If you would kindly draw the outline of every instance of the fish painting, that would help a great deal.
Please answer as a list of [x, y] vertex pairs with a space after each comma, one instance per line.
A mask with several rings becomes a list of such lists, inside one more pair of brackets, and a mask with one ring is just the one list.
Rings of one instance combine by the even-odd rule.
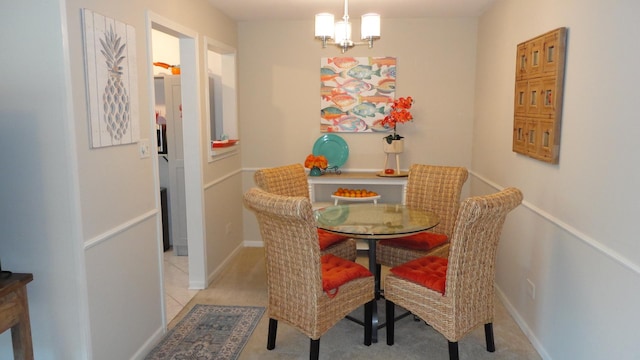
[[378, 67], [387, 66], [395, 66], [396, 64], [396, 59], [393, 57], [373, 57], [369, 60], [370, 65], [377, 65]]
[[330, 100], [331, 95], [333, 94], [333, 89], [334, 91], [335, 87], [329, 86], [323, 86], [325, 85], [321, 86], [320, 94], [322, 98], [326, 100]]
[[371, 77], [375, 75], [379, 77], [381, 74], [381, 69], [373, 70], [373, 66], [365, 65], [358, 65], [346, 71], [346, 75], [350, 77], [362, 80], [365, 79], [371, 79]]
[[327, 107], [321, 110], [321, 117], [326, 120], [332, 121], [348, 114], [344, 111], [336, 107], [330, 106], [332, 107]]
[[321, 96], [324, 100], [329, 101], [330, 101], [332, 96], [345, 93], [345, 91], [337, 87], [323, 85], [320, 90]]
[[395, 78], [385, 78], [378, 83], [377, 88], [378, 91], [384, 93], [391, 93], [395, 91], [396, 89], [396, 83]]
[[390, 103], [394, 101], [394, 99], [388, 96], [383, 95], [379, 93], [374, 94], [376, 95], [368, 96], [359, 96], [359, 101], [363, 103], [365, 102], [376, 103], [374, 104], [381, 103]]
[[338, 121], [328, 127], [329, 132], [362, 132], [368, 130], [368, 125], [362, 120], [354, 116], [345, 116]]
[[367, 57], [336, 55], [321, 58], [320, 111], [320, 132], [327, 132], [359, 133], [366, 132], [391, 132], [389, 126], [382, 125], [382, 121], [389, 112], [395, 98], [396, 89], [396, 65], [397, 59], [393, 57]]
[[350, 79], [340, 85], [340, 89], [341, 89], [351, 94], [355, 94], [360, 93], [371, 90], [374, 86], [372, 84], [356, 79]]
[[361, 117], [374, 117], [378, 114], [385, 114], [385, 106], [377, 108], [375, 104], [368, 102], [362, 102], [351, 109], [349, 113], [355, 114]]
[[334, 79], [340, 75], [339, 73], [335, 71], [330, 67], [322, 67], [321, 70], [321, 78], [320, 78], [322, 82], [330, 81]]
[[331, 101], [339, 107], [341, 108], [345, 108], [349, 106], [354, 104], [357, 100], [357, 99], [350, 95], [346, 94], [339, 94], [331, 97]]
[[334, 64], [339, 68], [344, 69], [349, 69], [357, 65], [358, 65], [359, 61], [356, 59], [352, 57], [333, 57], [335, 58], [331, 58], [327, 59], [327, 63], [329, 64], [333, 63]]
[[387, 69], [383, 71], [383, 75], [387, 77], [394, 78], [396, 78], [396, 68], [397, 67], [393, 66], [391, 67], [385, 68]]

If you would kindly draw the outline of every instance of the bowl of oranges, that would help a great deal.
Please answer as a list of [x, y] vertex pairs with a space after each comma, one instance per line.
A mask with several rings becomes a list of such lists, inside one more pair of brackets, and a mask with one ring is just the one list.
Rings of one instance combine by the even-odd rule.
[[381, 197], [378, 193], [365, 189], [356, 189], [342, 188], [338, 188], [331, 196], [335, 201], [336, 205], [338, 200], [357, 201], [374, 201], [374, 203], [377, 203], [377, 199]]

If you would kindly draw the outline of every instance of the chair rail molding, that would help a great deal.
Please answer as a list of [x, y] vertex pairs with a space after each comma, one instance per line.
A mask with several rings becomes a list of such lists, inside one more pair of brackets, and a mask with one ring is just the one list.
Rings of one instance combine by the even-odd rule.
[[[579, 239], [593, 248], [601, 252], [625, 267], [639, 275], [640, 275], [640, 265], [633, 262], [629, 259], [618, 252], [605, 245], [549, 213], [543, 210], [531, 203], [523, 200], [522, 204], [528, 209]], [[474, 171], [469, 170], [470, 175], [471, 175], [497, 190], [502, 190], [503, 187], [490, 180]]]

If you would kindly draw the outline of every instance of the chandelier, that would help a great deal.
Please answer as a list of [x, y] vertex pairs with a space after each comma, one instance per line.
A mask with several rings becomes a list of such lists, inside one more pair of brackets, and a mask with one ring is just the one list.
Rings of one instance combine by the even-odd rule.
[[342, 20], [334, 23], [334, 14], [325, 13], [315, 14], [315, 38], [322, 41], [322, 47], [326, 48], [326, 44], [335, 45], [341, 48], [342, 53], [357, 45], [368, 45], [369, 49], [373, 47], [373, 42], [380, 38], [380, 15], [375, 13], [368, 13], [361, 16], [361, 42], [354, 42], [351, 38], [351, 23], [349, 22], [348, 7], [348, 0], [344, 0], [344, 13]]

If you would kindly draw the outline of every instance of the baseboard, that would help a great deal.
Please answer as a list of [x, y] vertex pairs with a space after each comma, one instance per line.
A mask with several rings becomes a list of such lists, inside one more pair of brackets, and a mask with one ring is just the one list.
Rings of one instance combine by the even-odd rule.
[[143, 360], [163, 338], [165, 334], [165, 330], [163, 327], [159, 327], [154, 333], [143, 345], [131, 358], [131, 360]]
[[497, 284], [495, 284], [496, 292], [499, 298], [505, 307], [507, 311], [513, 318], [523, 332], [526, 337], [528, 338], [532, 345], [541, 357], [544, 360], [550, 360], [552, 359], [546, 351], [541, 343], [534, 334], [534, 333], [528, 326], [526, 322], [520, 315], [516, 309], [511, 303], [506, 296], [500, 289]]
[[238, 254], [244, 246], [242, 243], [237, 247], [236, 247], [226, 259], [215, 269], [208, 275], [207, 282], [206, 286], [202, 288], [204, 289], [205, 288], [215, 280], [222, 272], [225, 268], [235, 256], [239, 255]]
[[243, 243], [244, 247], [264, 247], [264, 245], [263, 241], [256, 241], [248, 240], [244, 240]]

